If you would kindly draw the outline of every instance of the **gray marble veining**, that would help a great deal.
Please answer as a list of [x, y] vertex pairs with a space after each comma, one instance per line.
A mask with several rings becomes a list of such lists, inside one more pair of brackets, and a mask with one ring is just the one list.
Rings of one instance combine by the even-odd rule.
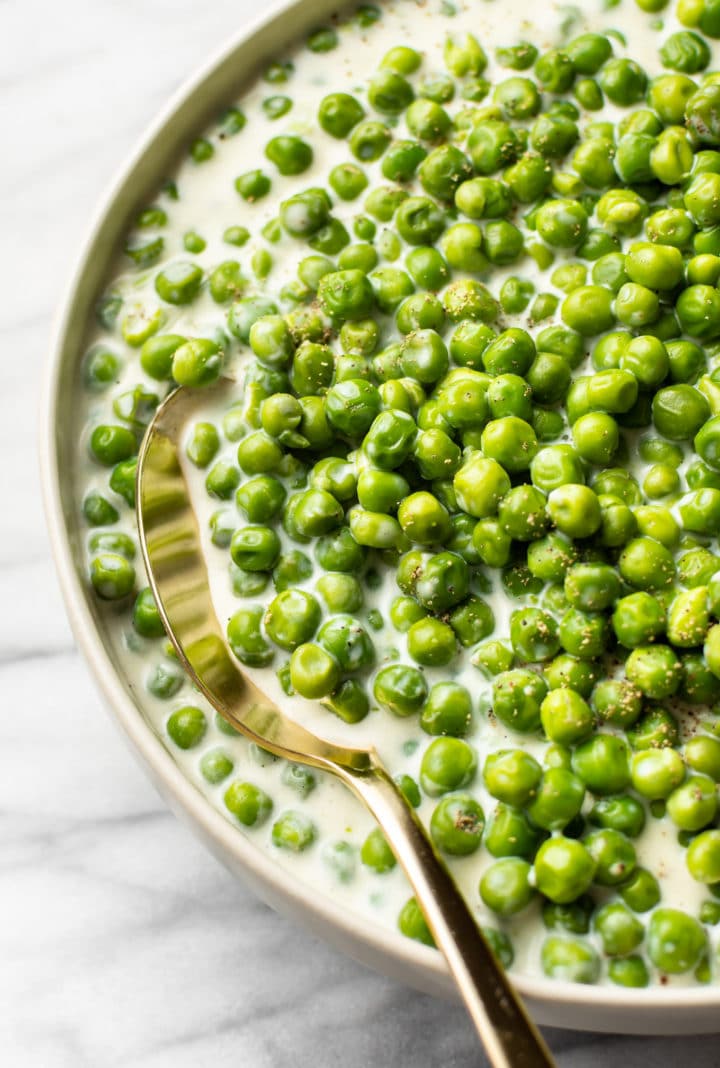
[[[279, 1068], [292, 1064], [350, 1068], [462, 1068], [483, 1063], [461, 1008], [426, 998], [363, 969], [265, 908], [226, 872], [166, 810], [122, 744], [76, 652], [53, 577], [40, 503], [34, 448], [38, 382], [52, 317], [93, 205], [147, 121], [181, 80], [258, 8], [254, 0], [123, 0], [64, 0], [0, 0], [0, 126], [4, 143], [0, 182], [2, 388], [0, 392], [0, 451], [2, 503], [0, 526], [0, 680], [2, 732], [0, 755], [0, 1063], [18, 1068]], [[647, 1040], [553, 1032], [548, 1035], [562, 1068], [668, 1066], [683, 1061], [697, 1068], [715, 1068], [720, 1061], [717, 1039]]]

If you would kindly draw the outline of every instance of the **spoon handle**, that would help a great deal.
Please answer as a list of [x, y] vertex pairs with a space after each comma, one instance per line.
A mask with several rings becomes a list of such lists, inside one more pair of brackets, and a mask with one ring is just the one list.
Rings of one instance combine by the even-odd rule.
[[529, 1017], [442, 861], [436, 854], [418, 818], [383, 767], [376, 763], [371, 772], [347, 774], [346, 782], [373, 813], [410, 882], [437, 946], [444, 955], [493, 1068], [557, 1068], [541, 1035]]

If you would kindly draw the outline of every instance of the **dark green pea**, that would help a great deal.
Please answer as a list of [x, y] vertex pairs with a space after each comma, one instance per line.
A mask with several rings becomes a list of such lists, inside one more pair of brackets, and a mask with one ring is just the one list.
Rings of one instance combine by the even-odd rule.
[[139, 592], [133, 607], [132, 624], [137, 633], [146, 638], [153, 638], [162, 637], [165, 633], [164, 626], [157, 607], [152, 591], [149, 587], [145, 587]]
[[541, 676], [526, 669], [517, 669], [503, 672], [496, 677], [493, 684], [493, 713], [504, 724], [514, 730], [524, 733], [537, 730], [540, 724], [540, 706], [547, 693], [547, 686]]
[[578, 563], [573, 565], [566, 573], [564, 583], [565, 595], [572, 606], [587, 612], [598, 612], [609, 608], [620, 597], [621, 585], [615, 569], [608, 565], [587, 563], [589, 564]]
[[720, 119], [718, 115], [718, 106], [720, 102], [720, 86], [714, 83], [708, 83], [700, 88], [688, 100], [686, 106], [686, 123], [696, 140], [702, 144], [714, 146], [720, 144]]
[[562, 830], [578, 815], [582, 807], [585, 794], [585, 787], [579, 778], [566, 768], [558, 767], [550, 767], [544, 772], [536, 795], [528, 807], [528, 814], [535, 825], [549, 831]]
[[362, 685], [356, 679], [346, 679], [332, 694], [323, 700], [323, 706], [348, 723], [358, 723], [369, 713], [370, 707], [369, 699]]
[[259, 827], [268, 817], [272, 810], [272, 801], [263, 790], [251, 783], [244, 783], [236, 781], [225, 790], [224, 801], [226, 807], [244, 827]]
[[365, 551], [355, 540], [348, 526], [344, 526], [318, 539], [315, 545], [315, 554], [319, 564], [327, 571], [356, 572], [362, 568], [365, 558]]
[[119, 514], [114, 506], [110, 502], [95, 491], [92, 491], [84, 497], [82, 508], [83, 514], [87, 522], [92, 526], [104, 526], [114, 524], [119, 518]]
[[137, 451], [137, 440], [135, 434], [124, 426], [100, 425], [95, 427], [90, 438], [90, 449], [93, 456], [98, 462], [106, 466], [113, 466], [132, 457]]
[[618, 796], [603, 798], [595, 802], [588, 816], [589, 822], [595, 826], [619, 832], [631, 838], [637, 838], [642, 832], [646, 823], [646, 811], [642, 803], [630, 795], [618, 795]]

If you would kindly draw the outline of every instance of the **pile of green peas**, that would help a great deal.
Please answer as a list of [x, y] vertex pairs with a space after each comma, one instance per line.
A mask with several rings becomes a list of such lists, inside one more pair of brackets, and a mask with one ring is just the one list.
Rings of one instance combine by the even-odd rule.
[[[88, 444], [93, 461], [107, 472], [107, 493], [93, 486], [84, 499], [92, 587], [101, 599], [132, 607], [132, 629], [141, 649], [162, 646], [163, 628], [149, 589], [137, 589], [134, 539], [116, 527], [134, 501], [135, 458], [141, 433], [168, 387], [212, 385], [233, 361], [244, 367], [242, 395], [220, 418], [191, 426], [185, 450], [211, 501], [210, 541], [229, 555], [230, 582], [240, 604], [226, 626], [229, 645], [244, 666], [275, 671], [286, 694], [319, 702], [348, 725], [382, 715], [406, 720], [422, 737], [415, 774], [398, 779], [410, 805], [423, 808], [434, 844], [447, 858], [482, 857], [478, 896], [498, 923], [487, 932], [503, 963], [512, 963], [511, 917], [535, 908], [547, 930], [540, 966], [554, 978], [644, 987], [659, 975], [691, 972], [704, 983], [715, 974], [708, 929], [720, 922], [720, 726], [720, 245], [720, 75], [710, 70], [720, 13], [714, 0], [680, 0], [674, 7], [683, 29], [657, 40], [661, 74], [651, 78], [609, 34], [584, 33], [543, 54], [525, 41], [487, 53], [472, 34], [448, 34], [442, 72], [423, 72], [423, 55], [406, 45], [390, 49], [361, 92], [324, 95], [313, 134], [280, 133], [266, 142], [263, 165], [235, 177], [234, 196], [259, 206], [284, 177], [294, 180], [275, 217], [261, 226], [262, 247], [204, 270], [194, 259], [167, 259], [164, 209], [144, 211], [124, 250], [138, 271], [151, 271], [158, 308], [134, 310], [111, 293], [99, 308], [104, 327], [120, 335], [144, 382], [112, 399], [112, 420], [94, 425]], [[300, 806], [278, 814], [265, 790], [234, 775], [234, 760], [221, 746], [202, 754], [200, 772], [243, 827], [270, 826], [274, 846], [302, 852], [319, 834]], [[672, 907], [634, 846], [651, 818], [671, 821], [692, 879], [709, 889], [697, 916]], [[217, 311], [218, 330], [200, 337], [166, 331], [167, 314], [208, 297]], [[202, 709], [184, 704], [166, 718], [167, 735], [182, 751], [201, 746], [209, 725]], [[85, 382], [94, 393], [111, 387], [122, 363], [110, 346], [96, 346], [85, 359]], [[194, 142], [190, 158], [201, 166], [248, 122], [241, 110], [229, 109], [215, 134]], [[162, 701], [179, 695], [183, 673], [165, 650], [147, 677], [148, 690]], [[315, 137], [348, 147], [321, 185], [307, 185]], [[378, 876], [395, 869], [395, 857], [377, 829], [363, 842], [359, 861]], [[400, 912], [399, 927], [409, 938], [432, 940], [413, 899]], [[271, 284], [277, 258], [289, 249], [297, 261], [296, 278], [279, 289]], [[479, 751], [472, 740], [483, 719], [501, 728], [503, 744]], [[314, 775], [289, 765], [282, 777], [304, 799], [316, 785]], [[275, 94], [261, 105], [273, 123], [292, 113], [292, 97]], [[337, 47], [339, 34], [329, 28], [311, 36], [307, 47], [321, 53]], [[336, 842], [330, 863], [348, 879], [355, 860]], [[273, 64], [265, 79], [276, 88], [292, 81], [291, 64]], [[250, 230], [236, 225], [223, 238], [238, 251], [250, 240]], [[201, 254], [206, 240], [193, 231], [182, 239], [186, 254]], [[371, 593], [388, 585], [395, 586], [386, 614]], [[510, 607], [507, 629], [496, 623], [498, 596]], [[663, 0], [636, 0], [643, 12], [663, 14]], [[365, 29], [381, 16], [369, 5], [356, 16]]]

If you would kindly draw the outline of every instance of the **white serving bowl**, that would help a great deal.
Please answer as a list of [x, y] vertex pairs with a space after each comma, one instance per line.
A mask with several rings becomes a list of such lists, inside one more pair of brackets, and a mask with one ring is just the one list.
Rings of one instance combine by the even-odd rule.
[[[79, 422], [80, 369], [79, 356], [95, 302], [102, 291], [115, 254], [139, 205], [155, 192], [188, 143], [219, 110], [251, 83], [256, 73], [338, 8], [336, 0], [288, 0], [245, 27], [236, 39], [189, 80], [150, 127], [105, 198], [85, 240], [59, 316], [45, 375], [42, 417], [41, 465], [46, 511], [53, 550], [68, 613], [78, 644], [130, 745], [167, 802], [201, 836], [211, 850], [271, 906], [301, 922], [342, 951], [377, 970], [431, 994], [451, 997], [455, 989], [439, 953], [361, 920], [318, 891], [291, 880], [272, 858], [226, 820], [185, 776], [145, 720], [115, 658], [84, 576], [81, 530], [72, 477]], [[566, 1028], [634, 1033], [672, 1034], [720, 1031], [720, 987], [631, 989], [575, 985], [517, 975], [516, 983], [538, 1022]]]

